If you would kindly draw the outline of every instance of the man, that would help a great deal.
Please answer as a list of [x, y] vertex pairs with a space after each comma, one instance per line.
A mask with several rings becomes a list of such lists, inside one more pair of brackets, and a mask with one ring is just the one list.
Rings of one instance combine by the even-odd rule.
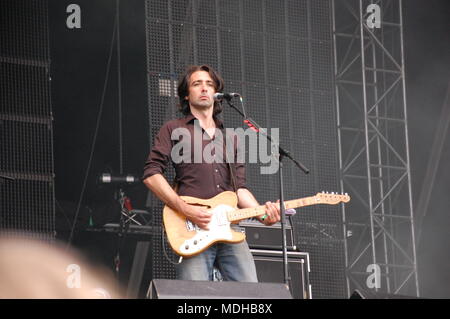
[[[243, 163], [237, 163], [231, 164], [218, 161], [204, 161], [200, 164], [189, 160], [183, 162], [175, 161], [171, 156], [172, 149], [177, 142], [171, 139], [173, 131], [180, 128], [191, 133], [190, 143], [194, 145], [194, 130], [199, 128], [206, 138], [201, 135], [201, 146], [203, 151], [209, 143], [216, 143], [217, 149], [224, 149], [222, 144], [225, 139], [215, 138], [221, 135], [217, 133], [224, 128], [219, 116], [221, 109], [220, 103], [214, 101], [214, 94], [223, 90], [224, 84], [220, 76], [210, 67], [206, 65], [189, 67], [179, 81], [178, 92], [180, 103], [180, 110], [186, 117], [166, 122], [161, 128], [155, 139], [152, 150], [145, 165], [143, 179], [145, 184], [157, 197], [174, 210], [185, 215], [187, 219], [203, 229], [207, 229], [212, 216], [206, 209], [188, 204], [181, 199], [182, 195], [206, 199], [210, 198], [224, 191], [235, 191], [238, 198], [238, 208], [254, 207], [259, 205], [252, 193], [245, 186], [245, 169]], [[256, 267], [248, 245], [245, 241], [237, 244], [216, 243], [200, 254], [193, 257], [185, 258], [177, 266], [178, 278], [184, 280], [213, 280], [213, 266], [219, 269], [224, 280], [228, 280], [248, 282], [257, 282]], [[280, 220], [280, 214], [278, 204], [270, 202], [265, 202], [265, 215], [257, 217], [259, 221], [266, 225], [272, 225]], [[169, 162], [173, 163], [176, 173], [176, 192], [168, 183], [163, 174]]]

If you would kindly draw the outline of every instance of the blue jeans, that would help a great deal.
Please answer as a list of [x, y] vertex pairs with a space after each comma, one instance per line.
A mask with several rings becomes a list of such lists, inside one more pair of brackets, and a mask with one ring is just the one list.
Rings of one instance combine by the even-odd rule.
[[236, 244], [219, 243], [215, 244], [197, 256], [182, 259], [181, 264], [177, 265], [177, 271], [178, 279], [185, 280], [198, 280], [209, 281], [213, 280], [213, 267], [216, 266], [219, 270], [224, 280], [229, 281], [252, 282], [258, 282], [257, 277], [255, 263], [246, 241]]

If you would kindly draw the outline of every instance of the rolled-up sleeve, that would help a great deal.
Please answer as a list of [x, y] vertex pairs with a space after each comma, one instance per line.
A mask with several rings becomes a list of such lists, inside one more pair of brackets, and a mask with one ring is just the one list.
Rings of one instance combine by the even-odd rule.
[[142, 180], [156, 174], [164, 174], [170, 162], [170, 155], [172, 147], [171, 134], [170, 130], [169, 125], [165, 124], [161, 128], [154, 140], [153, 146], [144, 166], [144, 170]]
[[236, 163], [235, 168], [236, 166], [236, 187], [237, 189], [242, 188], [247, 188], [246, 185], [245, 166], [245, 164], [243, 163]]

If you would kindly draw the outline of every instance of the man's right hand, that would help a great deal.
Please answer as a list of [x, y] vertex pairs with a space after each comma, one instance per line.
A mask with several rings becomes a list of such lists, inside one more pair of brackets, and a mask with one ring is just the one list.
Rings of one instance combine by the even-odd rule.
[[171, 207], [176, 211], [183, 213], [188, 219], [199, 226], [200, 228], [208, 230], [208, 225], [212, 218], [212, 214], [208, 212], [205, 208], [188, 204], [180, 198], [168, 183], [164, 176], [160, 174], [156, 174], [149, 177], [144, 180], [144, 184], [160, 199], [165, 203]]
[[202, 229], [209, 230], [208, 225], [210, 222], [212, 217], [212, 213], [208, 212], [205, 208], [197, 206], [186, 204], [184, 211], [183, 209], [183, 214], [191, 221]]

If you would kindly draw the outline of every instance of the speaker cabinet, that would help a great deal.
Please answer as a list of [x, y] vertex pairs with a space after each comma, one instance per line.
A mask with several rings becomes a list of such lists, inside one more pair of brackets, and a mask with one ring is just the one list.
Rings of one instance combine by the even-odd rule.
[[[287, 252], [288, 266], [289, 275], [291, 279], [290, 286], [291, 293], [294, 299], [311, 299], [311, 286], [309, 280], [310, 265], [309, 260], [309, 253], [301, 252]], [[283, 262], [283, 256], [282, 251], [276, 250], [263, 250], [251, 249], [255, 262], [259, 282], [284, 283]]]
[[277, 283], [252, 283], [224, 281], [191, 281], [181, 280], [159, 279], [153, 279], [150, 285], [147, 294], [147, 299], [293, 299], [286, 284]]

